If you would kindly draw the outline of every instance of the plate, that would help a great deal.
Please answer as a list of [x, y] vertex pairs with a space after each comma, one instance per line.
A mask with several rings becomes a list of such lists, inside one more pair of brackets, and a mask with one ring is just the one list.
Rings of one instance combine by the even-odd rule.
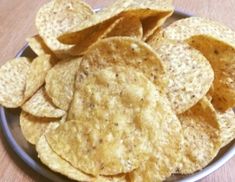
[[[0, 110], [0, 118], [1, 116], [0, 124], [2, 128], [3, 133], [7, 141], [17, 155], [30, 167], [38, 173], [52, 181], [61, 182], [69, 182], [73, 181], [59, 174], [52, 171], [41, 163], [37, 156], [34, 146], [28, 143], [24, 138], [21, 132], [19, 124], [19, 119], [20, 109], [8, 109], [1, 107]], [[186, 182], [190, 181], [191, 182], [199, 180], [213, 172], [224, 164], [235, 155], [235, 140], [220, 151], [216, 158], [204, 169], [191, 175], [175, 175], [169, 178], [167, 181], [177, 181]], [[31, 58], [37, 57], [32, 50], [26, 44], [19, 52], [16, 57], [25, 56]], [[172, 17], [167, 21], [166, 25], [171, 23], [179, 19], [185, 18], [190, 16], [190, 15], [183, 13], [179, 11], [175, 11]]]

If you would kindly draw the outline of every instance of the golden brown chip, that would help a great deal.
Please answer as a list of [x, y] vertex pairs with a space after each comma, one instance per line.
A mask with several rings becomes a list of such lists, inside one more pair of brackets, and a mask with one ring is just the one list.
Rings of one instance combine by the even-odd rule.
[[27, 58], [21, 57], [22, 58], [17, 58], [9, 61], [2, 65], [0, 69], [0, 104], [6, 107], [10, 108], [14, 108], [18, 107], [22, 105], [24, 101], [24, 93], [26, 81], [27, 76], [30, 69], [30, 62]]
[[41, 88], [26, 102], [22, 105], [22, 109], [26, 112], [38, 117], [44, 117], [55, 118], [59, 118], [65, 115], [65, 111], [62, 110], [54, 106], [50, 100], [50, 99], [46, 94], [46, 92], [44, 88]]
[[47, 143], [45, 135], [44, 135], [42, 136], [41, 136], [37, 144], [36, 145], [36, 149], [38, 153], [38, 156], [42, 162], [43, 163], [49, 167], [50, 169], [54, 171], [62, 174], [72, 179], [80, 181], [93, 181], [94, 179], [94, 177], [88, 175], [73, 167], [70, 163], [63, 159], [54, 152]]
[[78, 68], [79, 67], [81, 58], [78, 58], [70, 60], [62, 61], [56, 64], [48, 73], [46, 77], [46, 86], [45, 84], [46, 91], [48, 95], [52, 100], [53, 103], [58, 107], [66, 111], [68, 110], [70, 102], [71, 102], [73, 96], [74, 88], [75, 78]]
[[125, 36], [129, 37], [138, 38], [136, 39], [141, 39], [143, 35], [143, 30], [142, 25], [140, 19], [134, 16], [125, 16], [127, 17], [122, 17], [118, 20], [120, 20], [113, 28], [109, 30], [105, 33], [105, 37]]
[[30, 97], [44, 84], [47, 73], [52, 67], [54, 63], [50, 55], [47, 55], [43, 54], [33, 60], [30, 66], [30, 69], [26, 79], [26, 86], [24, 95], [26, 99]]
[[202, 169], [212, 161], [217, 154], [221, 146], [220, 134], [219, 125], [217, 118], [216, 113], [211, 107], [207, 99], [203, 98], [199, 103], [186, 112], [179, 115], [178, 116], [181, 122], [183, 130], [183, 153], [181, 159], [181, 161], [179, 165], [178, 172], [182, 174], [190, 174]]
[[85, 2], [78, 0], [54, 0], [47, 3], [41, 7], [37, 14], [36, 21], [36, 26], [40, 35], [43, 39], [49, 48], [55, 53], [57, 57], [62, 58], [67, 57], [67, 50], [71, 48], [71, 46], [62, 44], [57, 40], [57, 37], [61, 34], [69, 30], [70, 29], [74, 26], [81, 24], [86, 18], [93, 14], [92, 10], [91, 9]]
[[146, 77], [152, 81], [161, 89], [165, 88], [168, 80], [166, 80], [162, 62], [153, 49], [147, 44], [139, 40], [127, 37], [112, 37], [114, 38], [109, 38], [101, 40], [94, 44], [89, 49], [83, 57], [78, 73], [77, 80], [78, 78], [77, 84], [77, 88], [79, 88], [79, 84], [86, 76], [89, 73], [96, 69], [100, 69], [114, 65], [118, 65], [122, 66], [133, 67], [140, 71], [144, 73]]
[[230, 108], [235, 106], [235, 32], [228, 28], [215, 22], [205, 19], [197, 17], [192, 17], [175, 22], [164, 30], [164, 37], [169, 39], [180, 40], [185, 40], [192, 46], [200, 51], [209, 61], [215, 73], [214, 88], [215, 91], [212, 98], [212, 102], [215, 107], [223, 112]]
[[[159, 167], [155, 173], [163, 178], [169, 176], [175, 169], [175, 162], [178, 157], [178, 153], [180, 146], [180, 124], [177, 118], [172, 111], [166, 98], [158, 93], [157, 89], [150, 81], [145, 78], [141, 72], [136, 72], [135, 69], [126, 67], [109, 67], [100, 71], [92, 72], [88, 78], [83, 82], [75, 93], [69, 114], [69, 119], [88, 121], [77, 124], [71, 123], [76, 129], [77, 133], [81, 130], [79, 127], [93, 128], [92, 126], [98, 126], [88, 135], [93, 138], [96, 152], [90, 147], [91, 154], [83, 152], [81, 155], [85, 158], [77, 159], [77, 163], [72, 165], [79, 166], [83, 170], [87, 172], [95, 169], [94, 164], [90, 165], [84, 159], [90, 160], [89, 162], [98, 161], [102, 168], [98, 170], [102, 170], [104, 174], [110, 174], [110, 169], [114, 171], [118, 164], [117, 155], [124, 157], [128, 156], [133, 157], [134, 153], [138, 151], [129, 140], [133, 137], [138, 141], [140, 136], [144, 140], [147, 132], [149, 136], [144, 146], [150, 141], [154, 149], [153, 153], [156, 157], [158, 161]], [[71, 156], [68, 158], [59, 146], [55, 137], [66, 133], [65, 128], [69, 129], [71, 126], [65, 126], [61, 130], [50, 135], [50, 140], [53, 144], [53, 149], [60, 153], [70, 161], [75, 158]], [[119, 143], [120, 138], [116, 138], [119, 134], [127, 140], [126, 143]], [[75, 141], [71, 134], [61, 146], [65, 145], [69, 141]], [[125, 168], [129, 167], [128, 171], [134, 168], [129, 157], [129, 162], [128, 166], [125, 162]], [[112, 136], [117, 139], [111, 141], [115, 143], [106, 144], [110, 136]], [[119, 169], [119, 172], [127, 172], [127, 169]], [[141, 163], [137, 163], [134, 167], [135, 169]], [[142, 158], [139, 162], [144, 161], [144, 155]], [[132, 130], [137, 132], [128, 134]], [[100, 133], [97, 140], [97, 134], [91, 133]], [[92, 170], [87, 168], [92, 165]], [[80, 141], [87, 141], [85, 138]], [[102, 127], [97, 127], [102, 123]], [[133, 152], [128, 152], [128, 148]], [[93, 153], [94, 156], [88, 156]], [[87, 145], [91, 147], [93, 144]], [[167, 150], [162, 150], [163, 147]]]
[[54, 54], [48, 47], [43, 40], [39, 35], [36, 35], [30, 38], [26, 39], [30, 48], [32, 49], [34, 53], [38, 55], [38, 56], [42, 54], [48, 54], [54, 57], [57, 57]]
[[[73, 167], [70, 163], [65, 160], [58, 155], [52, 150], [47, 141], [45, 135], [42, 135], [36, 145], [36, 151], [38, 152], [38, 156], [42, 162], [52, 170], [56, 172], [60, 173], [66, 176], [71, 179], [79, 181], [87, 181], [106, 182], [125, 182], [125, 176], [123, 175], [108, 177], [101, 176], [95, 177], [93, 177], [84, 173], [78, 169]], [[60, 125], [57, 123], [52, 123], [46, 128], [46, 133], [58, 127]]]
[[210, 88], [214, 79], [214, 74], [213, 70], [208, 61], [200, 52], [190, 46], [186, 43], [176, 42], [165, 40], [162, 39], [161, 41], [151, 41], [150, 44], [155, 50], [161, 59], [164, 66], [169, 77], [169, 82], [166, 91], [167, 96], [169, 100], [174, 111], [179, 114], [187, 110], [194, 105], [200, 100], [204, 97]]
[[229, 109], [224, 113], [222, 113], [218, 111], [217, 112], [218, 121], [220, 126], [220, 134], [222, 142], [222, 147], [226, 146], [228, 144], [234, 139], [235, 139], [235, 117], [233, 109]]
[[43, 134], [46, 130], [48, 126], [51, 123], [56, 123], [60, 120], [56, 119], [48, 118], [44, 118], [36, 117], [23, 111], [22, 111], [20, 115], [20, 125], [22, 133], [24, 137], [28, 142], [32, 144], [36, 144], [39, 139]]
[[[208, 60], [209, 60], [212, 67], [215, 73], [215, 79], [213, 84], [214, 88], [214, 94], [213, 92], [212, 102], [215, 108], [224, 112], [228, 109], [234, 106], [235, 106], [235, 46], [234, 48], [228, 45], [224, 44], [224, 43], [213, 38], [208, 36], [195, 36], [188, 40], [190, 44], [192, 43], [194, 47], [201, 51]], [[196, 40], [196, 42], [193, 41]]]
[[80, 44], [76, 45], [69, 50], [69, 53], [72, 55], [80, 55], [84, 54], [91, 45], [97, 41], [105, 38], [119, 36], [133, 37], [134, 38], [141, 39], [143, 35], [143, 31], [141, 22], [140, 22], [139, 18], [135, 17], [130, 17], [126, 16], [128, 17], [122, 17], [113, 22], [111, 25], [102, 35], [91, 38], [93, 37], [89, 37], [86, 41], [81, 42]]
[[144, 36], [152, 33], [152, 29], [156, 29], [164, 23], [164, 19], [172, 13], [173, 9], [171, 0], [155, 0], [157, 1], [147, 0], [144, 1], [140, 0], [116, 0], [112, 5], [108, 7], [103, 9], [97, 13], [93, 15], [86, 20], [82, 22], [79, 26], [73, 28], [65, 33], [59, 37], [59, 40], [64, 43], [71, 44], [80, 44], [85, 41], [88, 37], [92, 39], [95, 37], [100, 37], [110, 26], [116, 20], [120, 17], [133, 16], [137, 17], [141, 20], [143, 27]]

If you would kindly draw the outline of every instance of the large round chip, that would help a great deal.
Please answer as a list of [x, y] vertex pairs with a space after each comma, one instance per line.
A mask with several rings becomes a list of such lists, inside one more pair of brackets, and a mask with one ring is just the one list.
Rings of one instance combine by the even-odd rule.
[[69, 119], [74, 120], [66, 123], [54, 131], [48, 134], [47, 138], [50, 145], [55, 151], [74, 166], [89, 174], [98, 175], [98, 174], [109, 175], [117, 174], [131, 171], [139, 166], [142, 162], [146, 161], [153, 151], [161, 163], [160, 170], [167, 167], [167, 177], [175, 169], [174, 165], [178, 155], [180, 139], [180, 124], [170, 107], [168, 101], [164, 96], [160, 95], [156, 87], [140, 73], [132, 68], [118, 67], [111, 67], [91, 73], [84, 81], [80, 87], [75, 93], [71, 108], [69, 114]]
[[74, 90], [75, 77], [79, 66], [81, 58], [78, 58], [70, 60], [65, 60], [58, 63], [49, 71], [46, 77], [46, 86], [45, 84], [46, 91], [48, 95], [52, 100], [53, 103], [58, 107], [66, 111], [68, 110], [70, 102], [71, 102], [73, 96]]
[[78, 81], [77, 82], [77, 88], [79, 88], [79, 85], [87, 74], [91, 72], [96, 69], [101, 69], [109, 66], [116, 65], [131, 67], [133, 67], [140, 71], [144, 73], [146, 77], [155, 83], [161, 89], [165, 88], [168, 80], [166, 80], [165, 73], [162, 62], [155, 52], [150, 46], [143, 42], [132, 38], [122, 37], [116, 37], [104, 39], [99, 41], [89, 48], [89, 49], [83, 57], [77, 77]]
[[177, 21], [165, 29], [163, 33], [164, 37], [168, 39], [179, 40], [185, 40], [192, 46], [200, 51], [209, 61], [215, 73], [214, 88], [214, 94], [212, 97], [212, 102], [217, 109], [223, 112], [230, 108], [235, 106], [235, 32], [228, 28], [215, 22], [205, 19], [197, 17], [189, 18]]
[[164, 66], [169, 77], [169, 82], [166, 91], [166, 93], [173, 109], [179, 114], [187, 110], [194, 105], [200, 100], [204, 97], [210, 88], [214, 79], [214, 73], [207, 59], [198, 51], [185, 43], [169, 41], [163, 39], [159, 40], [150, 39], [153, 40], [149, 42], [161, 59]]
[[212, 109], [210, 104], [206, 98], [203, 98], [200, 102], [189, 110], [182, 114], [178, 115], [182, 125], [183, 135], [183, 154], [179, 165], [178, 172], [182, 174], [190, 174], [202, 169], [212, 161], [219, 151], [221, 144], [219, 124], [217, 118], [216, 112]]
[[142, 23], [143, 29], [144, 37], [148, 37], [155, 30], [159, 27], [164, 23], [165, 19], [171, 15], [173, 11], [172, 0], [154, 0], [156, 1], [148, 0], [116, 0], [113, 4], [108, 7], [103, 9], [95, 14], [89, 17], [88, 19], [77, 26], [66, 32], [62, 36], [58, 37], [61, 42], [71, 44], [80, 44], [88, 39], [92, 39], [96, 40], [95, 37], [99, 37], [104, 34], [104, 33], [118, 18], [128, 16], [134, 16], [140, 19]]
[[67, 52], [67, 50], [72, 47], [71, 46], [65, 45], [60, 43], [57, 39], [58, 36], [72, 28], [74, 26], [78, 25], [91, 15], [93, 14], [92, 10], [91, 9], [85, 2], [78, 0], [52, 0], [54, 1], [50, 1], [41, 7], [37, 14], [36, 19], [36, 26], [40, 35], [43, 39], [49, 48], [55, 53], [57, 57], [62, 58], [66, 56]]
[[35, 116], [40, 117], [59, 118], [65, 115], [66, 113], [65, 111], [60, 109], [55, 106], [54, 106], [49, 97], [48, 97], [44, 88], [40, 88], [29, 100], [22, 105], [22, 110]]
[[22, 105], [24, 101], [24, 94], [26, 82], [26, 79], [30, 69], [30, 62], [27, 58], [21, 57], [22, 58], [17, 58], [9, 61], [2, 65], [0, 69], [0, 104], [6, 107], [10, 108], [14, 108], [18, 107]]
[[26, 86], [25, 90], [24, 95], [26, 99], [30, 97], [44, 84], [45, 80], [45, 78], [48, 72], [52, 67], [54, 63], [53, 59], [48, 55], [43, 54], [38, 57], [35, 58], [32, 62], [30, 66], [30, 69], [26, 79]]

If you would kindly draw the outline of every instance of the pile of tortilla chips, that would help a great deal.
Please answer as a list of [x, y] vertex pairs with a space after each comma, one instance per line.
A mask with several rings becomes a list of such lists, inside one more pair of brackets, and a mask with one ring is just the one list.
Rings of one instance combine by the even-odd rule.
[[215, 158], [221, 148], [233, 141], [235, 137], [235, 116], [233, 110], [235, 103], [235, 32], [220, 24], [204, 18], [192, 17], [177, 21], [162, 29], [163, 24], [174, 12], [171, 0], [117, 0], [111, 5], [97, 12], [93, 12], [89, 5], [80, 0], [52, 0], [41, 7], [36, 16], [36, 24], [39, 34], [27, 40], [31, 49], [38, 55], [34, 60], [24, 57], [17, 58], [9, 61], [0, 68], [0, 105], [9, 108], [21, 107], [22, 111], [19, 119], [22, 132], [28, 142], [35, 145], [40, 160], [52, 170], [77, 181], [118, 182], [123, 181], [139, 182], [148, 181], [152, 182], [163, 181], [175, 174], [191, 174], [204, 168]]

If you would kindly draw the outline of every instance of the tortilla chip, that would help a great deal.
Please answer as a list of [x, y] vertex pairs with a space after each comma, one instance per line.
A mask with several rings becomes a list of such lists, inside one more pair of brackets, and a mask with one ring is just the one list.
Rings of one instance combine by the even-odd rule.
[[46, 130], [49, 124], [52, 123], [57, 123], [58, 121], [58, 119], [46, 118], [42, 118], [36, 117], [23, 111], [22, 111], [20, 115], [20, 125], [22, 133], [24, 137], [28, 142], [32, 144], [36, 144], [39, 139], [43, 134]]
[[52, 170], [56, 172], [60, 173], [70, 178], [71, 179], [81, 181], [91, 181], [95, 178], [84, 173], [70, 165], [70, 163], [69, 163], [56, 154], [50, 147], [47, 142], [45, 135], [42, 136], [41, 136], [36, 146], [36, 149], [38, 153], [38, 156], [42, 162]]
[[25, 103], [22, 105], [22, 109], [26, 112], [38, 117], [44, 117], [55, 118], [59, 118], [65, 115], [65, 111], [59, 109], [52, 104], [49, 97], [47, 96], [44, 88], [41, 88]]
[[203, 98], [200, 102], [189, 110], [177, 116], [181, 122], [183, 130], [183, 153], [180, 164], [178, 168], [178, 173], [183, 174], [190, 174], [202, 169], [210, 163], [214, 158], [217, 154], [221, 146], [220, 133], [219, 124], [217, 118], [216, 113], [211, 107], [207, 99]]
[[[78, 169], [73, 167], [70, 163], [65, 160], [58, 155], [52, 150], [47, 141], [45, 135], [42, 135], [36, 145], [36, 151], [38, 152], [38, 156], [42, 162], [52, 170], [66, 176], [71, 179], [79, 181], [87, 181], [106, 182], [124, 182], [126, 181], [124, 175], [108, 177], [100, 176], [97, 177], [93, 177], [84, 173]], [[60, 125], [55, 125], [54, 123], [49, 125], [46, 131], [46, 133], [58, 127]]]
[[47, 73], [52, 67], [54, 65], [54, 61], [52, 60], [51, 56], [47, 55], [40, 55], [39, 57], [35, 58], [32, 62], [30, 66], [30, 69], [26, 79], [26, 86], [24, 95], [26, 99], [30, 97], [44, 84]]
[[149, 45], [139, 40], [127, 37], [112, 37], [114, 38], [109, 38], [101, 40], [91, 46], [84, 56], [83, 56], [81, 64], [79, 69], [76, 83], [78, 89], [81, 81], [85, 79], [86, 75], [94, 70], [103, 68], [115, 65], [122, 66], [133, 67], [139, 71], [144, 73], [146, 77], [155, 83], [161, 90], [165, 88], [167, 84], [168, 80], [165, 76], [165, 73], [162, 62], [155, 52]]
[[80, 43], [80, 44], [73, 46], [69, 52], [72, 55], [83, 55], [92, 44], [99, 40], [110, 37], [121, 36], [131, 37], [135, 38], [140, 39], [142, 38], [143, 32], [142, 25], [139, 19], [140, 18], [132, 17], [122, 17], [114, 21], [110, 26], [102, 35], [94, 37], [89, 37], [89, 39], [86, 39], [86, 41]]
[[105, 37], [109, 37], [122, 36], [131, 37], [139, 39], [141, 39], [143, 35], [143, 30], [141, 22], [139, 18], [132, 16], [128, 17], [127, 15], [126, 17], [122, 17], [118, 20], [121, 20], [115, 26], [115, 27], [108, 31], [107, 32], [105, 36]]
[[[141, 1], [143, 0], [116, 0], [113, 4], [108, 7], [103, 9], [95, 14], [91, 16], [76, 27], [75, 27], [61, 35], [59, 39], [62, 43], [71, 44], [80, 44], [86, 40], [88, 36], [90, 38], [95, 37], [99, 37], [104, 34], [104, 33], [112, 24], [116, 20], [121, 17], [130, 16], [134, 16], [140, 19], [142, 23], [143, 27], [144, 36], [150, 32], [160, 26], [165, 22], [161, 21], [167, 16], [172, 13], [173, 9], [171, 0], [166, 1], [162, 0], [153, 1], [149, 0]], [[155, 17], [155, 19], [152, 18], [152, 21], [148, 21], [150, 17]]]
[[54, 54], [48, 47], [43, 40], [39, 35], [36, 35], [30, 38], [27, 38], [26, 41], [27, 41], [29, 46], [33, 51], [33, 52], [39, 56], [40, 55], [44, 54], [48, 54], [52, 56], [53, 57], [57, 57]]
[[235, 117], [233, 109], [229, 109], [224, 113], [222, 113], [218, 111], [217, 112], [218, 121], [220, 126], [220, 134], [222, 141], [222, 147], [226, 146], [228, 144], [233, 140], [235, 139]]
[[71, 48], [71, 46], [62, 44], [57, 40], [57, 37], [65, 32], [69, 30], [73, 27], [80, 24], [93, 13], [90, 7], [85, 2], [78, 0], [54, 0], [47, 3], [41, 7], [37, 14], [36, 21], [36, 26], [40, 35], [43, 39], [47, 45], [55, 54], [58, 58], [64, 58], [70, 56], [68, 55], [67, 54], [67, 50]]
[[235, 42], [235, 32], [228, 28], [215, 22], [205, 19], [196, 17], [192, 17], [175, 22], [164, 30], [164, 37], [168, 39], [181, 40], [185, 40], [192, 46], [200, 51], [209, 61], [215, 73], [214, 88], [215, 91], [212, 100], [213, 105], [219, 110], [223, 112], [230, 108], [235, 106]]
[[214, 74], [213, 70], [208, 61], [200, 52], [190, 46], [186, 43], [176, 42], [171, 41], [162, 39], [161, 41], [151, 41], [150, 44], [155, 50], [161, 59], [163, 63], [167, 73], [169, 77], [169, 82], [166, 91], [167, 96], [169, 100], [174, 111], [179, 114], [187, 110], [193, 106], [206, 95], [210, 88], [214, 79]]
[[66, 111], [68, 110], [70, 103], [72, 99], [74, 90], [75, 78], [78, 68], [79, 67], [81, 58], [75, 58], [77, 59], [68, 60], [57, 63], [48, 73], [46, 77], [46, 86], [45, 84], [46, 91], [48, 95], [52, 100], [53, 103], [58, 107]]
[[[223, 112], [224, 112], [228, 109], [235, 106], [235, 46], [234, 48], [228, 45], [224, 44], [224, 43], [213, 38], [208, 36], [195, 36], [188, 40], [190, 44], [192, 43], [194, 47], [195, 47], [203, 53], [205, 57], [209, 60], [212, 67], [215, 73], [215, 79], [213, 84], [214, 88], [213, 99], [212, 97], [212, 102], [215, 108]], [[194, 40], [198, 40], [195, 43]]]
[[24, 101], [24, 93], [27, 75], [28, 75], [30, 68], [30, 60], [24, 57], [19, 57], [21, 58], [16, 58], [5, 63], [5, 64], [1, 66], [0, 71], [0, 104], [6, 107], [11, 108], [16, 108], [22, 105]]
[[[89, 164], [83, 160], [85, 159], [92, 161], [99, 160], [99, 164], [106, 164], [101, 168], [102, 174], [114, 174], [118, 172], [127, 172], [127, 166], [129, 171], [135, 169], [145, 159], [144, 154], [134, 166], [129, 157], [129, 165], [124, 166], [114, 173], [113, 171], [117, 169], [117, 154], [124, 157], [131, 155], [138, 151], [133, 145], [129, 140], [133, 137], [138, 141], [144, 140], [145, 146], [150, 140], [153, 151], [157, 158], [159, 163], [159, 171], [154, 171], [162, 176], [167, 177], [175, 170], [175, 161], [177, 160], [180, 140], [180, 123], [174, 113], [171, 109], [167, 99], [162, 95], [159, 94], [157, 88], [148, 80], [143, 75], [143, 73], [139, 72], [132, 68], [124, 67], [110, 67], [96, 72], [91, 72], [87, 79], [83, 82], [75, 93], [73, 102], [72, 102], [68, 120], [72, 119], [76, 120], [80, 120], [79, 124], [73, 124], [77, 129], [83, 125], [82, 122], [92, 129], [100, 124], [107, 126], [99, 131], [95, 131], [99, 133], [106, 131], [116, 137], [124, 132], [121, 136], [125, 137], [129, 144], [128, 147], [134, 147], [130, 152], [124, 153], [126, 147], [119, 143], [120, 138], [116, 138], [116, 143], [109, 147], [105, 145], [107, 141], [106, 135], [97, 137], [94, 135], [97, 141], [102, 140], [102, 144], [96, 143], [95, 146], [99, 145], [97, 153], [83, 159], [77, 158], [77, 163], [73, 159], [73, 166], [80, 166], [79, 168], [87, 172], [94, 170], [94, 165]], [[55, 135], [63, 135], [66, 131], [62, 127], [59, 133], [55, 132], [49, 136], [54, 150], [58, 152], [69, 161], [72, 162], [72, 158], [77, 157], [75, 153], [68, 157], [60, 149]], [[135, 133], [128, 135], [129, 130], [133, 127], [133, 121], [137, 128]], [[74, 141], [71, 134], [66, 140], [62, 145], [69, 141]], [[142, 134], [138, 136], [138, 132], [141, 127]], [[148, 132], [148, 138], [145, 142], [146, 134]], [[63, 126], [68, 129], [73, 126]], [[110, 150], [106, 152], [106, 146]], [[82, 156], [91, 155], [89, 154], [83, 154]], [[92, 165], [92, 169], [87, 168]], [[142, 139], [137, 139], [141, 136]], [[106, 162], [100, 160], [106, 160]], [[165, 148], [165, 150], [160, 149]]]

